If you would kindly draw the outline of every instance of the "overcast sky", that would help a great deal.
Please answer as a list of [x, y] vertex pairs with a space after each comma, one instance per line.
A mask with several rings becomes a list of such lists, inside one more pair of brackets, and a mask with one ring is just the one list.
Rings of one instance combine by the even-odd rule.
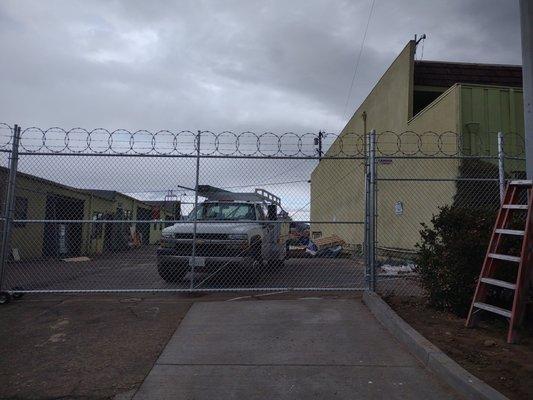
[[[147, 1], [141, 0], [107, 1], [46, 1], [2, 0], [0, 4], [0, 114], [1, 120], [26, 126], [96, 127], [138, 129], [177, 129], [288, 131], [339, 131], [345, 123], [344, 106], [372, 0], [332, 1], [295, 0], [267, 1]], [[426, 33], [428, 38], [424, 46], [424, 59], [521, 64], [518, 1], [510, 0], [401, 0], [377, 0], [347, 115], [354, 110], [398, 53], [415, 33]]]
[[[423, 51], [423, 59], [521, 64], [518, 0], [376, 0], [354, 87], [345, 113], [345, 105], [372, 0], [332, 1], [297, 0], [265, 1], [238, 0], [230, 1], [136, 1], [52, 1], [2, 0], [0, 4], [0, 121], [47, 128], [51, 126], [118, 129], [151, 129], [276, 132], [338, 132], [402, 48], [415, 33], [428, 35]], [[267, 181], [277, 173], [273, 170], [262, 181]]]

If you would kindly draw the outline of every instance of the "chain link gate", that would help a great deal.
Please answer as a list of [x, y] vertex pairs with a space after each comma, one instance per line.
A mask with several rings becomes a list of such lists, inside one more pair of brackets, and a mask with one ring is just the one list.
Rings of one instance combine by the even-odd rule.
[[372, 224], [375, 228], [368, 263], [374, 274], [376, 285], [370, 286], [383, 295], [419, 296], [423, 293], [418, 280], [417, 254], [423, 225], [432, 227], [432, 219], [444, 207], [459, 208], [463, 210], [493, 212], [494, 218], [502, 200], [508, 179], [525, 179], [525, 152], [523, 135], [515, 133], [492, 132], [464, 135], [453, 132], [436, 133], [432, 132], [418, 133], [410, 131], [397, 133], [388, 131], [377, 133], [373, 131], [371, 162], [373, 166], [372, 193], [376, 196], [368, 202], [373, 205]]
[[[365, 196], [354, 196], [345, 186], [365, 177], [365, 138], [361, 135], [337, 135], [324, 133], [286, 134], [162, 130], [157, 132], [74, 128], [69, 130], [12, 127], [0, 124], [0, 173], [3, 234], [1, 291], [12, 293], [150, 292], [320, 290], [365, 290], [370, 280], [365, 258]], [[342, 197], [347, 202], [332, 210], [329, 204], [332, 197]]]

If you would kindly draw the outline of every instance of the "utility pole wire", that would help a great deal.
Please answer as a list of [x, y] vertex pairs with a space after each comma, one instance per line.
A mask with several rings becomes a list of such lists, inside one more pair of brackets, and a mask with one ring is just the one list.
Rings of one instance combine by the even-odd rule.
[[358, 56], [356, 60], [354, 71], [345, 104], [343, 115], [343, 118], [346, 114], [348, 104], [351, 97], [352, 90], [354, 86], [355, 79], [358, 71], [361, 58], [364, 47], [369, 26], [373, 12], [375, 3], [376, 0], [372, 0], [371, 7], [368, 18], [366, 26], [364, 32]]

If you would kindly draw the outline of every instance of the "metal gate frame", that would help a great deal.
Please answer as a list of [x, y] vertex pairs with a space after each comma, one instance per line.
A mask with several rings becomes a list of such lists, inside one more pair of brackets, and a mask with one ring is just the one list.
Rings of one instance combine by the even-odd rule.
[[[15, 191], [18, 168], [18, 161], [21, 156], [83, 156], [88, 155], [110, 157], [114, 154], [93, 154], [50, 152], [40, 152], [36, 153], [26, 150], [20, 151], [21, 126], [15, 124], [12, 130], [12, 143], [11, 150], [0, 150], [9, 154], [9, 177], [6, 189], [5, 215], [0, 218], [0, 222], [4, 222], [2, 232], [2, 242], [0, 250], [0, 293], [6, 293], [10, 295], [26, 293], [93, 293], [116, 292], [190, 292], [241, 291], [352, 291], [375, 290], [375, 261], [374, 246], [376, 209], [365, 204], [365, 221], [298, 221], [307, 223], [324, 224], [357, 224], [364, 225], [365, 236], [363, 246], [364, 257], [366, 265], [365, 272], [364, 287], [301, 287], [229, 288], [203, 288], [195, 287], [194, 272], [196, 255], [197, 229], [198, 222], [195, 214], [193, 222], [193, 239], [191, 272], [193, 276], [188, 289], [167, 289], [161, 288], [139, 289], [122, 288], [118, 289], [63, 289], [37, 290], [9, 287], [5, 287], [6, 268], [9, 252], [13, 224], [22, 221], [14, 220]], [[375, 130], [365, 136], [365, 142], [369, 144], [369, 151], [362, 157], [333, 157], [341, 159], [364, 159], [367, 191], [368, 200], [375, 204], [376, 181], [375, 176]], [[201, 158], [233, 158], [224, 155], [206, 156], [201, 154], [201, 141], [202, 131], [197, 131], [195, 144], [196, 154], [188, 156], [176, 156], [196, 159], [194, 208], [198, 205], [198, 192], [201, 162]], [[318, 156], [276, 156], [275, 159], [312, 159], [321, 160], [327, 157], [322, 154], [322, 143], [323, 131], [318, 133], [319, 143]], [[53, 223], [95, 223], [91, 220], [54, 220]], [[272, 156], [247, 156], [243, 155], [234, 158], [249, 159], [272, 159]], [[112, 220], [106, 219], [97, 221], [97, 223], [126, 223], [122, 220]], [[26, 219], [25, 223], [40, 223], [51, 222], [47, 220]], [[158, 157], [158, 155], [127, 154], [128, 157]], [[154, 222], [154, 221], [140, 221], [128, 220], [127, 223]], [[182, 221], [175, 220], [164, 222], [178, 223]], [[281, 221], [270, 221], [274, 223], [284, 223]], [[124, 154], [115, 154], [120, 157]]]

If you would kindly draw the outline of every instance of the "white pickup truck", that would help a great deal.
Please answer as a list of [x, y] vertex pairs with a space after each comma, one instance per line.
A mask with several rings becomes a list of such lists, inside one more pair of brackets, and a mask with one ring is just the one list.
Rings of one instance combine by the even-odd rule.
[[[252, 193], [240, 193], [230, 192], [209, 186], [202, 186], [199, 191], [199, 195], [208, 199], [195, 207], [186, 220], [163, 229], [161, 241], [157, 253], [158, 274], [167, 282], [176, 282], [182, 280], [193, 267], [195, 272], [204, 272], [212, 269], [223, 270], [221, 267], [237, 265], [244, 268], [246, 273], [259, 274], [265, 266], [279, 268], [286, 258], [289, 223], [286, 212], [282, 210], [280, 198], [262, 189], [257, 189]], [[193, 258], [193, 237], [197, 238]], [[193, 231], [196, 223], [196, 235]]]

